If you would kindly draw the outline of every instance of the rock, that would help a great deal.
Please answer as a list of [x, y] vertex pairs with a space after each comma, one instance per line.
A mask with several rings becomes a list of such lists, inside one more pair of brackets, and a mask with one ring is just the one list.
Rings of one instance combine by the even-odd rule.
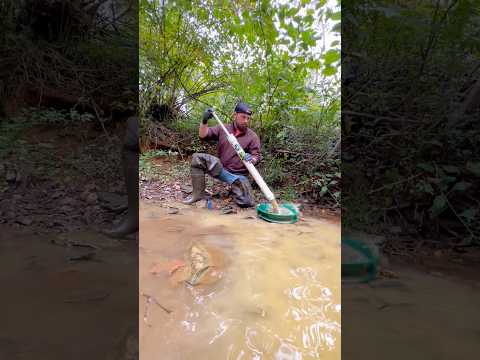
[[18, 173], [17, 171], [15, 182], [17, 182], [18, 183], [23, 181], [24, 179], [24, 178], [19, 171]]
[[15, 183], [17, 178], [17, 176], [16, 171], [12, 169], [8, 169], [5, 176], [5, 180], [9, 183]]
[[52, 199], [56, 199], [62, 197], [64, 195], [65, 195], [63, 191], [57, 191], [53, 193], [51, 197]]
[[21, 224], [23, 225], [27, 225], [27, 226], [32, 224], [33, 220], [31, 218], [27, 217], [21, 217], [16, 220], [16, 222]]
[[390, 263], [387, 257], [385, 256], [379, 256], [379, 263], [382, 268], [388, 268], [390, 264]]
[[139, 349], [138, 326], [131, 326], [122, 337], [117, 343], [114, 351], [106, 358], [109, 360], [139, 360]]
[[402, 228], [398, 226], [394, 226], [390, 228], [390, 232], [394, 234], [398, 234], [402, 233]]
[[120, 195], [115, 193], [109, 192], [98, 192], [97, 194], [99, 203], [101, 201], [101, 206], [106, 209], [111, 211], [120, 212], [127, 209], [127, 195]]
[[63, 199], [60, 202], [60, 204], [65, 205], [70, 205], [70, 206], [74, 205], [76, 201], [72, 198], [71, 197], [67, 197]]
[[[304, 204], [300, 203], [293, 203], [294, 206], [300, 211], [306, 210], [305, 209], [305, 208]], [[323, 210], [322, 208], [322, 212], [325, 212], [324, 208]]]
[[9, 186], [7, 182], [5, 181], [0, 181], [0, 193], [2, 192], [6, 192], [9, 188]]
[[90, 193], [86, 198], [86, 200], [85, 200], [88, 204], [92, 205], [97, 203], [98, 197], [95, 193]]
[[65, 205], [59, 208], [60, 211], [66, 214], [70, 213], [73, 209], [71, 206]]
[[186, 185], [182, 185], [181, 188], [182, 191], [188, 194], [192, 192], [193, 190], [192, 186]]
[[79, 197], [82, 201], [86, 201], [90, 193], [86, 191], [85, 191], [81, 193]]
[[230, 206], [227, 206], [222, 209], [222, 214], [233, 214], [237, 213], [237, 212], [234, 208]]
[[97, 188], [96, 184], [94, 183], [89, 183], [91, 184], [87, 184], [84, 188], [86, 192], [90, 192], [96, 190]]
[[69, 257], [69, 260], [74, 261], [85, 261], [93, 259], [95, 255], [95, 252], [86, 252], [88, 253], [74, 255]]
[[27, 202], [29, 203], [23, 204], [23, 208], [26, 210], [32, 210], [37, 209], [38, 205], [36, 203], [32, 202]]
[[205, 200], [201, 200], [199, 201], [198, 201], [191, 206], [194, 206], [196, 208], [206, 208], [207, 206], [207, 201]]

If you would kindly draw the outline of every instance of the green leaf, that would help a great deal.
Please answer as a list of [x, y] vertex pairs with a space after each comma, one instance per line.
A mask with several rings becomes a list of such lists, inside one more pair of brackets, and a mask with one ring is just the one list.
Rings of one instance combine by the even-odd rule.
[[459, 191], [461, 192], [466, 190], [472, 186], [472, 184], [470, 183], [461, 181], [461, 182], [456, 183], [452, 189], [452, 191]]
[[453, 176], [442, 176], [441, 180], [445, 183], [447, 183], [447, 184], [455, 182], [457, 178]]
[[435, 197], [432, 207], [430, 209], [432, 219], [433, 218], [438, 216], [444, 211], [445, 211], [448, 206], [447, 201], [447, 199], [445, 195], [442, 194]]
[[324, 196], [328, 191], [328, 187], [327, 186], [323, 186], [321, 189], [320, 194], [320, 196]]
[[319, 60], [311, 60], [307, 62], [306, 65], [308, 68], [316, 70], [320, 69], [321, 65], [321, 64]]
[[475, 217], [478, 211], [478, 209], [474, 208], [470, 208], [465, 210], [459, 215], [459, 216], [464, 218], [468, 220], [468, 221], [472, 221]]
[[431, 173], [434, 173], [435, 169], [434, 168], [431, 164], [424, 163], [420, 163], [416, 165], [418, 166], [417, 167]]
[[323, 69], [322, 74], [326, 76], [332, 76], [336, 74], [336, 68], [329, 65], [328, 65]]
[[341, 21], [341, 12], [339, 11], [337, 12], [328, 12], [327, 14], [327, 18], [329, 18], [334, 21]]
[[334, 47], [340, 44], [340, 41], [338, 40], [333, 41], [330, 45], [332, 47]]
[[327, 2], [327, 0], [319, 0], [316, 6], [316, 9], [318, 9], [324, 6]]
[[287, 13], [288, 16], [292, 17], [298, 13], [299, 9], [300, 8], [294, 7], [292, 8], [290, 8]]
[[459, 168], [455, 166], [449, 165], [443, 165], [442, 167], [446, 172], [451, 173], [459, 173]]
[[340, 60], [340, 52], [337, 50], [331, 49], [327, 51], [323, 56], [324, 59], [326, 64], [329, 65]]
[[480, 162], [468, 162], [467, 165], [467, 169], [472, 173], [477, 176], [480, 176]]
[[292, 38], [295, 38], [297, 36], [297, 32], [295, 28], [292, 24], [289, 24], [287, 30], [288, 35]]
[[426, 182], [424, 183], [423, 184], [423, 191], [425, 192], [433, 195], [434, 190], [433, 189], [433, 188], [430, 183]]
[[306, 15], [308, 16], [304, 17], [304, 23], [311, 25], [313, 23], [314, 19], [312, 15]]
[[425, 141], [425, 144], [429, 144], [434, 145], [441, 147], [443, 147], [444, 143], [443, 145], [440, 141], [436, 140], [428, 140], [430, 141]]
[[341, 23], [337, 23], [332, 27], [332, 31], [336, 32], [341, 33]]

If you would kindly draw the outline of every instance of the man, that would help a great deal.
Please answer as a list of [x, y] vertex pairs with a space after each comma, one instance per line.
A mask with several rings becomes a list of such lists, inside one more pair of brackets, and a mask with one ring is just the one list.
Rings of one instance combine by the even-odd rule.
[[139, 189], [138, 184], [139, 143], [138, 138], [139, 131], [138, 130], [139, 123], [137, 117], [130, 117], [127, 121], [127, 127], [122, 152], [123, 172], [127, 193], [128, 208], [126, 217], [115, 227], [112, 229], [104, 232], [106, 235], [117, 238], [121, 238], [134, 233], [138, 231], [139, 223], [139, 206], [138, 193]]
[[[213, 140], [218, 141], [218, 158], [209, 154], [199, 153], [195, 153], [192, 158], [191, 169], [192, 184], [193, 190], [192, 195], [183, 203], [191, 204], [206, 198], [205, 187], [205, 172], [214, 178], [227, 183], [231, 185], [231, 193], [236, 204], [241, 207], [252, 207], [255, 203], [250, 182], [247, 178], [248, 171], [228, 140], [226, 135], [220, 126], [208, 127], [208, 120], [213, 117], [213, 109], [207, 109], [203, 116], [199, 129], [199, 137], [203, 140]], [[245, 160], [250, 162], [255, 165], [260, 162], [261, 158], [260, 147], [260, 140], [256, 133], [248, 127], [252, 112], [248, 105], [244, 103], [238, 103], [234, 110], [233, 119], [233, 123], [226, 126], [228, 132], [234, 135], [246, 153]]]

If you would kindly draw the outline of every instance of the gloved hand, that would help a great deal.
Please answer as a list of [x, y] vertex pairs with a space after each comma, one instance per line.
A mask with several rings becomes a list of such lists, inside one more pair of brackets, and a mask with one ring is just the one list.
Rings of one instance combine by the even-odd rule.
[[213, 110], [212, 108], [208, 108], [204, 113], [203, 115], [202, 122], [203, 124], [207, 124], [209, 119], [211, 119], [213, 116]]
[[245, 153], [245, 155], [244, 160], [250, 162], [251, 162], [253, 158], [251, 154], [247, 153]]

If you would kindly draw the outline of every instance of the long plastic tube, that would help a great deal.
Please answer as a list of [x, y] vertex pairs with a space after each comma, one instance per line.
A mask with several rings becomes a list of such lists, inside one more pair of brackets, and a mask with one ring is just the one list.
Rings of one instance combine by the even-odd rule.
[[[253, 164], [247, 161], [242, 160], [243, 163], [252, 176], [266, 198], [270, 202], [276, 199], [274, 195], [269, 188], [258, 171]], [[220, 120], [214, 112], [213, 115], [225, 133], [229, 142], [233, 147], [241, 159], [244, 159], [245, 153], [243, 149], [234, 135], [229, 133], [228, 131]]]

